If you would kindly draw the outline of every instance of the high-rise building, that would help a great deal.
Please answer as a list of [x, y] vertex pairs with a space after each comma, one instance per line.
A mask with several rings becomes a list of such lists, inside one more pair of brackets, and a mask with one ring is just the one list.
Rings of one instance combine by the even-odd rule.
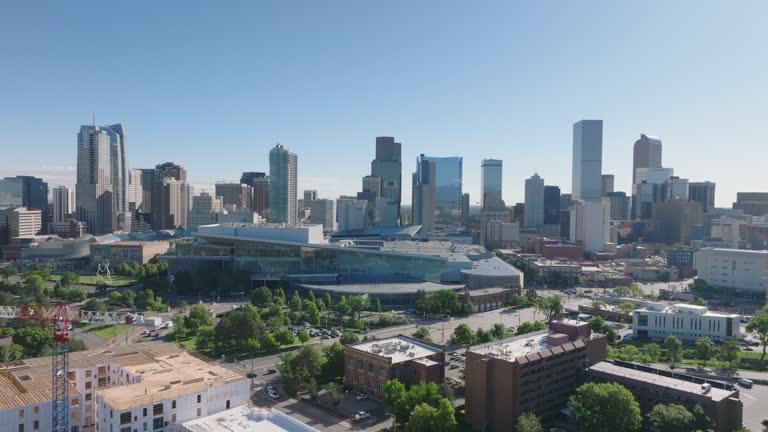
[[436, 196], [435, 201], [436, 209], [439, 213], [458, 217], [461, 211], [462, 195], [463, 158], [459, 157], [433, 157], [427, 156], [426, 159], [435, 163], [436, 191]]
[[155, 168], [149, 168], [147, 169], [140, 169], [141, 173], [142, 197], [142, 202], [139, 208], [142, 213], [148, 214], [152, 213], [153, 198], [152, 195], [155, 185]]
[[519, 247], [520, 239], [520, 227], [518, 223], [514, 222], [504, 222], [496, 220], [491, 220], [486, 224], [485, 235], [485, 246], [491, 249], [509, 249]]
[[708, 213], [714, 209], [715, 205], [715, 193], [716, 183], [707, 181], [703, 182], [689, 182], [689, 192], [688, 196], [690, 201], [697, 202], [701, 204], [704, 213]]
[[78, 136], [76, 199], [76, 212], [78, 220], [85, 223], [89, 233], [96, 235], [110, 233], [115, 229], [117, 221], [112, 168], [112, 152], [114, 133], [110, 134], [106, 128], [85, 125], [80, 128]]
[[412, 198], [412, 220], [414, 225], [422, 225], [420, 233], [425, 234], [431, 232], [435, 226], [436, 206], [435, 208], [436, 180], [435, 163], [429, 160], [422, 154], [417, 160], [417, 168], [412, 178], [413, 191]]
[[543, 224], [548, 225], [560, 225], [560, 220], [561, 195], [559, 186], [548, 186], [550, 185], [544, 187], [544, 207]]
[[6, 177], [0, 181], [0, 208], [23, 206], [31, 210], [40, 210], [42, 219], [42, 232], [47, 232], [48, 228], [48, 221], [51, 217], [48, 206], [48, 184], [39, 178], [28, 176], [17, 176], [15, 177]]
[[32, 237], [40, 233], [42, 228], [42, 211], [35, 209], [29, 209], [25, 207], [13, 207], [0, 210], [0, 245], [5, 245], [9, 243], [10, 239], [17, 237]]
[[544, 223], [544, 190], [545, 188], [544, 181], [536, 172], [533, 176], [525, 181], [525, 202], [524, 213], [525, 227], [535, 228]]
[[481, 209], [491, 211], [499, 211], [505, 209], [502, 193], [502, 161], [494, 159], [484, 159], [481, 163]]
[[601, 177], [601, 196], [607, 196], [607, 193], [613, 192], [614, 190], [615, 176], [612, 174], [603, 174]]
[[128, 196], [129, 180], [127, 156], [127, 143], [124, 129], [122, 124], [116, 124], [103, 127], [109, 137], [110, 143], [110, 149], [111, 171], [113, 191], [113, 200], [115, 207], [115, 213], [128, 212]]
[[187, 227], [187, 218], [190, 206], [190, 191], [187, 179], [187, 172], [183, 167], [171, 162], [167, 162], [156, 166], [152, 177], [154, 181], [152, 196], [152, 221], [154, 230], [175, 229], [183, 229]]
[[143, 191], [143, 171], [140, 169], [130, 169], [128, 172], [128, 197], [127, 195], [128, 206], [127, 211], [135, 212], [140, 210], [142, 206], [144, 194]]
[[59, 186], [53, 189], [53, 222], [62, 222], [73, 215], [75, 211], [75, 191], [69, 187], [63, 186]]
[[309, 203], [318, 199], [318, 194], [317, 190], [304, 190], [303, 193], [304, 206], [309, 207]]
[[470, 212], [470, 197], [469, 193], [464, 193], [462, 194], [462, 198], [461, 217], [462, 221], [466, 220], [469, 216]]
[[371, 176], [381, 177], [381, 196], [388, 199], [396, 205], [398, 218], [400, 213], [402, 190], [402, 160], [401, 153], [402, 147], [401, 143], [395, 142], [393, 137], [376, 137], [376, 157], [371, 163]]
[[561, 193], [560, 198], [560, 207], [561, 211], [569, 209], [573, 203], [572, 194], [568, 193]]
[[665, 187], [665, 200], [689, 200], [689, 183], [688, 179], [683, 179], [676, 176], [671, 176], [664, 185]]
[[674, 244], [678, 243], [683, 244], [687, 244], [690, 240], [690, 233], [693, 226], [702, 224], [703, 211], [700, 204], [696, 202], [691, 202], [686, 199], [673, 199], [666, 201], [652, 204], [652, 218], [654, 230], [654, 236], [656, 241]]
[[298, 219], [297, 198], [297, 176], [298, 160], [297, 155], [285, 149], [279, 142], [269, 153], [270, 171], [269, 210], [269, 222], [276, 223], [296, 224]]
[[754, 216], [763, 216], [768, 214], [768, 192], [737, 192], [737, 201], [732, 205], [733, 209], [741, 210], [746, 214]]
[[268, 213], [269, 203], [269, 190], [270, 178], [264, 173], [253, 173], [257, 175], [252, 178], [253, 198], [252, 200], [254, 212], [258, 213], [261, 217], [266, 219]]
[[584, 251], [592, 253], [602, 251], [605, 244], [610, 242], [610, 205], [606, 202], [576, 201], [570, 211], [570, 227], [569, 232], [571, 241], [580, 243], [584, 246]]
[[633, 175], [633, 184], [639, 183], [636, 177], [637, 168], [662, 168], [662, 141], [658, 138], [641, 134], [640, 139], [634, 143], [633, 156], [633, 167], [632, 171]]
[[217, 216], [223, 207], [221, 199], [206, 192], [202, 192], [192, 198], [192, 208], [189, 215], [188, 222], [189, 231], [195, 231], [198, 226], [205, 225], [214, 224], [218, 221]]
[[262, 172], [243, 172], [241, 176], [240, 183], [250, 186], [253, 186], [256, 179], [265, 178], [266, 174]]
[[230, 208], [245, 209], [252, 209], [253, 205], [252, 201], [253, 197], [252, 187], [246, 184], [238, 183], [215, 183], [215, 196], [222, 198], [222, 206]]
[[600, 202], [601, 198], [602, 170], [602, 146], [603, 120], [582, 120], [574, 124], [573, 129], [572, 188], [573, 199], [590, 202]]
[[338, 231], [361, 230], [366, 228], [368, 220], [367, 213], [367, 208], [368, 202], [365, 200], [358, 200], [354, 197], [340, 197], [337, 201], [337, 209]]
[[611, 220], [630, 220], [630, 214], [631, 200], [625, 192], [616, 191], [614, 192], [609, 192], [605, 198], [608, 202], [610, 207], [610, 216]]
[[308, 206], [310, 210], [309, 222], [313, 224], [322, 224], [324, 233], [329, 233], [336, 230], [335, 215], [335, 204], [334, 200], [326, 199], [316, 199], [309, 201]]
[[362, 179], [362, 193], [370, 193], [370, 197], [374, 199], [382, 196], [382, 181], [380, 177], [376, 176], [364, 176]]
[[667, 184], [674, 174], [673, 168], [637, 168], [635, 171], [635, 184], [633, 184], [632, 204], [631, 215], [632, 219], [647, 219], [651, 217], [651, 208], [653, 203], [662, 202], [667, 198]]
[[[491, 249], [494, 244], [491, 239], [497, 239], [498, 232], [494, 232], [493, 229], [500, 229], [500, 226], [492, 226], [491, 223], [495, 221], [496, 222], [508, 224], [508, 223], [512, 222], [512, 217], [509, 211], [505, 210], [481, 210], [480, 215], [480, 229], [479, 238], [480, 244]], [[518, 234], [519, 232], [519, 224], [517, 224], [518, 228]]]

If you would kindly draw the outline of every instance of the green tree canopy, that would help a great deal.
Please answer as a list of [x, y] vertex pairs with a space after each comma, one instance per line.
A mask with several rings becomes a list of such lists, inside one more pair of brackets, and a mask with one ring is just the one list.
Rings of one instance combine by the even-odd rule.
[[634, 432], [639, 430], [642, 422], [639, 405], [630, 391], [616, 383], [586, 383], [579, 387], [569, 400], [568, 405], [575, 413], [573, 417], [574, 421], [583, 431], [596, 432]]
[[281, 361], [277, 368], [280, 372], [282, 376], [283, 388], [291, 395], [295, 395], [298, 390], [312, 381], [317, 379], [321, 374], [323, 365], [327, 359], [313, 346], [304, 346], [295, 352], [284, 354], [280, 356]]
[[753, 317], [749, 322], [746, 327], [747, 332], [754, 334], [760, 342], [762, 347], [761, 363], [765, 364], [766, 348], [768, 345], [768, 313], [763, 313]]
[[[214, 329], [214, 341], [218, 348], [226, 350], [231, 348], [240, 340], [250, 339], [259, 340], [266, 334], [266, 327], [255, 309], [251, 306], [247, 304], [244, 306], [236, 309], [224, 315], [216, 325]], [[262, 349], [267, 349], [262, 343]]]
[[270, 290], [266, 287], [260, 287], [253, 290], [250, 301], [254, 305], [258, 307], [268, 307], [272, 301], [272, 294]]
[[667, 352], [667, 356], [670, 362], [674, 363], [678, 363], [682, 361], [683, 355], [683, 348], [682, 343], [677, 337], [673, 336], [668, 336], [664, 341], [663, 345]]
[[562, 313], [564, 309], [561, 298], [562, 297], [556, 296], [547, 297], [539, 298], [536, 304], [536, 309], [544, 315], [546, 322], [550, 322], [558, 318]]
[[519, 416], [515, 425], [514, 432], [544, 432], [541, 422], [540, 418], [534, 414], [529, 412], [524, 412]]
[[41, 356], [51, 348], [52, 344], [53, 332], [51, 329], [34, 326], [17, 328], [12, 337], [12, 342], [21, 346], [26, 357], [37, 357]]
[[66, 272], [61, 275], [60, 281], [62, 286], [65, 287], [70, 287], [79, 283], [80, 278], [79, 277], [76, 273], [70, 272]]
[[359, 342], [359, 337], [354, 333], [350, 332], [346, 332], [341, 335], [340, 339], [340, 343], [344, 345], [346, 345], [355, 344]]
[[431, 336], [428, 328], [424, 327], [419, 327], [413, 334], [412, 336], [416, 338], [428, 341], [431, 341]]
[[188, 316], [185, 317], [184, 321], [185, 325], [192, 334], [197, 335], [200, 329], [205, 326], [210, 326], [212, 323], [209, 310], [204, 305], [200, 304], [196, 304], [190, 308]]
[[696, 357], [701, 360], [710, 360], [716, 353], [717, 349], [714, 343], [708, 337], [704, 337], [696, 340], [694, 344], [694, 349]]
[[451, 343], [458, 345], [472, 345], [475, 341], [475, 335], [471, 328], [466, 324], [459, 324], [454, 330], [453, 334], [451, 338]]
[[91, 298], [84, 303], [82, 310], [88, 311], [103, 312], [107, 311], [107, 307], [104, 302], [94, 298]]
[[693, 414], [687, 410], [684, 406], [676, 404], [657, 404], [646, 416], [646, 423], [648, 432], [689, 432], [694, 430], [694, 424], [695, 420]]
[[496, 323], [490, 331], [491, 335], [496, 339], [502, 339], [505, 337], [506, 333], [506, 328], [504, 324], [502, 323]]

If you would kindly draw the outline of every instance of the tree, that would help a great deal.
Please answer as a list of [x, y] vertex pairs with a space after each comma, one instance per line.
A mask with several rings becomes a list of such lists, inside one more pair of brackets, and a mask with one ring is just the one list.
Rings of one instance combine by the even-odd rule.
[[479, 343], [488, 343], [492, 341], [493, 337], [491, 333], [482, 328], [478, 328], [478, 329], [475, 334], [475, 340]]
[[688, 432], [693, 430], [695, 420], [693, 415], [684, 406], [676, 404], [657, 404], [646, 416], [646, 421], [648, 432]]
[[625, 314], [631, 314], [634, 309], [636, 308], [634, 304], [629, 302], [623, 302], [618, 305], [618, 308]]
[[562, 314], [564, 308], [562, 302], [561, 298], [558, 296], [551, 296], [538, 299], [536, 305], [536, 309], [540, 311], [545, 317], [546, 322], [548, 323], [557, 318]]
[[758, 338], [762, 346], [761, 364], [765, 365], [766, 349], [768, 345], [768, 313], [764, 313], [755, 316], [750, 320], [746, 327], [747, 332], [752, 333]]
[[294, 290], [293, 295], [290, 301], [289, 306], [292, 311], [301, 311], [302, 309], [302, 300], [298, 290]]
[[346, 316], [350, 313], [351, 309], [347, 302], [346, 298], [343, 295], [337, 304], [336, 303], [335, 309], [338, 314], [342, 316]]
[[73, 352], [84, 351], [88, 349], [88, 348], [84, 341], [79, 339], [71, 339], [68, 344], [68, 348], [69, 352]]
[[712, 292], [713, 290], [705, 280], [699, 278], [695, 278], [693, 282], [688, 285], [688, 289], [694, 293], [703, 294], [707, 294]]
[[725, 343], [719, 348], [715, 354], [718, 360], [730, 363], [738, 362], [740, 350], [738, 343], [736, 341], [730, 340]]
[[326, 307], [330, 309], [333, 305], [331, 296], [329, 292], [326, 292], [324, 296], [324, 303], [326, 306]]
[[407, 393], [404, 385], [397, 379], [392, 379], [387, 381], [384, 387], [384, 401], [390, 406], [396, 417], [396, 421], [400, 422], [404, 422], [410, 413], [404, 403]]
[[359, 337], [354, 333], [350, 332], [346, 332], [341, 335], [340, 339], [340, 343], [344, 345], [346, 345], [355, 344], [359, 342]]
[[320, 313], [314, 301], [306, 300], [305, 299], [304, 310], [308, 322], [312, 325], [315, 326], [320, 324]]
[[82, 310], [89, 311], [100, 312], [104, 312], [108, 309], [104, 302], [94, 298], [90, 298], [92, 299], [87, 300], [83, 306]]
[[34, 326], [17, 328], [12, 337], [12, 342], [21, 346], [26, 357], [38, 357], [51, 348], [52, 344], [53, 333], [51, 329]]
[[258, 287], [252, 292], [250, 301], [254, 306], [261, 307], [265, 307], [269, 306], [272, 301], [272, 294], [267, 287]]
[[707, 337], [703, 337], [696, 340], [694, 344], [694, 348], [695, 354], [697, 359], [708, 361], [715, 355], [716, 351], [716, 347], [714, 343]]
[[525, 292], [525, 296], [529, 304], [535, 304], [538, 298], [538, 294], [536, 290], [534, 288], [530, 288]]
[[668, 336], [664, 341], [663, 345], [667, 352], [667, 356], [670, 362], [675, 363], [679, 363], [682, 359], [683, 355], [683, 350], [682, 343], [679, 339], [674, 336]]
[[284, 305], [287, 303], [287, 299], [284, 291], [283, 288], [279, 288], [275, 297], [276, 302], [277, 301], [281, 303], [280, 304]]
[[356, 320], [360, 318], [360, 314], [362, 311], [370, 309], [370, 303], [367, 297], [360, 295], [353, 295], [348, 298], [347, 301], [353, 315], [352, 318]]
[[315, 302], [316, 298], [314, 293], [313, 290], [309, 290], [309, 291], [307, 294], [307, 299], [312, 302]]
[[695, 299], [693, 303], [694, 305], [703, 306], [707, 306], [708, 302], [708, 301], [700, 297], [699, 297]]
[[516, 335], [520, 335], [530, 333], [536, 331], [542, 330], [546, 328], [546, 324], [542, 323], [544, 322], [536, 321], [532, 322], [526, 321], [520, 324], [517, 328]]
[[298, 339], [302, 344], [307, 342], [311, 339], [310, 335], [306, 332], [304, 331], [298, 332], [298, 336], [297, 334]]
[[638, 285], [634, 283], [628, 286], [620, 286], [615, 288], [613, 292], [617, 295], [621, 297], [627, 297], [642, 298], [645, 293]]
[[24, 350], [22, 346], [18, 344], [12, 343], [7, 345], [0, 345], [0, 363], [9, 362], [22, 359], [24, 356]]
[[419, 327], [416, 332], [414, 332], [412, 336], [416, 338], [428, 341], [431, 341], [431, 336], [428, 328], [424, 327]]
[[127, 289], [122, 292], [120, 297], [120, 301], [124, 307], [131, 308], [135, 307], [134, 303], [136, 296], [136, 295], [132, 290], [128, 289]]
[[515, 426], [515, 432], [544, 432], [541, 422], [540, 418], [534, 414], [529, 412], [524, 412], [519, 416]]
[[196, 304], [190, 308], [189, 314], [184, 320], [185, 325], [193, 335], [197, 335], [200, 329], [205, 326], [210, 326], [212, 323], [209, 310], [204, 305], [200, 304]]
[[595, 316], [588, 321], [593, 332], [601, 332], [605, 324], [605, 320], [601, 317], [599, 316]]
[[165, 305], [162, 302], [162, 298], [154, 295], [156, 294], [150, 289], [143, 289], [135, 299], [135, 304], [138, 309], [148, 311], [162, 311]]
[[474, 333], [471, 329], [467, 324], [460, 324], [455, 329], [451, 338], [451, 343], [458, 345], [470, 345], [474, 343], [475, 339]]
[[32, 274], [25, 275], [23, 289], [24, 287], [24, 297], [31, 298], [38, 303], [43, 303], [46, 299], [45, 288], [45, 280], [39, 275], [34, 273]]
[[630, 391], [616, 383], [586, 383], [577, 388], [575, 392], [569, 399], [568, 406], [574, 410], [573, 420], [582, 430], [592, 432], [633, 432], [639, 430], [642, 422], [639, 405]]
[[122, 304], [122, 297], [120, 293], [116, 291], [113, 291], [108, 294], [107, 299], [109, 302], [111, 306], [121, 306]]
[[277, 368], [282, 375], [283, 387], [290, 395], [295, 395], [303, 384], [319, 377], [326, 358], [313, 346], [304, 346], [295, 352], [284, 354], [280, 356], [281, 361]]
[[661, 356], [661, 349], [659, 345], [655, 343], [650, 343], [645, 345], [640, 348], [640, 352], [645, 356], [649, 358], [652, 363], [658, 361]]
[[714, 423], [709, 419], [701, 405], [695, 404], [691, 412], [694, 418], [694, 421], [692, 425], [692, 430], [699, 431], [709, 431], [715, 427]]
[[3, 280], [7, 280], [11, 277], [18, 275], [19, 273], [18, 269], [14, 266], [12, 265], [5, 265], [0, 272], [2, 275]]
[[173, 316], [172, 320], [174, 327], [174, 335], [176, 340], [182, 340], [188, 337], [190, 332], [185, 323], [185, 318], [182, 314], [178, 314]]
[[490, 331], [491, 335], [496, 339], [502, 339], [505, 337], [506, 333], [506, 329], [504, 324], [502, 323], [496, 323]]
[[274, 335], [267, 333], [262, 336], [258, 341], [260, 346], [262, 350], [268, 351], [272, 351], [279, 348], [279, 344], [276, 339]]
[[456, 427], [455, 413], [452, 404], [446, 399], [442, 399], [436, 408], [427, 403], [422, 403], [416, 406], [406, 426], [406, 432], [452, 432]]
[[334, 406], [338, 405], [341, 401], [341, 395], [336, 384], [331, 382], [324, 385], [323, 387], [326, 391], [330, 398], [331, 402]]
[[214, 341], [219, 350], [226, 349], [230, 349], [240, 340], [252, 339], [260, 341], [262, 348], [266, 349], [260, 339], [266, 334], [266, 327], [255, 309], [251, 305], [246, 305], [236, 309], [224, 315], [216, 325], [214, 329]]
[[76, 273], [70, 272], [66, 272], [61, 275], [60, 280], [62, 287], [68, 288], [74, 285], [79, 283], [80, 278]]
[[379, 298], [376, 298], [374, 302], [373, 303], [373, 311], [376, 312], [380, 312], [382, 311], [381, 302]]
[[327, 348], [322, 352], [325, 357], [325, 361], [323, 365], [323, 369], [322, 376], [326, 378], [331, 379], [344, 376], [345, 357], [344, 352], [344, 348], [342, 344], [338, 342], [334, 342], [331, 346]]

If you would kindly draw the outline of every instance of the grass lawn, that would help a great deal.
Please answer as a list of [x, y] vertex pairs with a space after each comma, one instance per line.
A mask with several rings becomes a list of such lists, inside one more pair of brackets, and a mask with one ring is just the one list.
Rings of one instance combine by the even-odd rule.
[[112, 340], [115, 336], [119, 336], [130, 330], [133, 326], [119, 324], [114, 326], [107, 324], [92, 323], [80, 326], [79, 330], [90, 333], [104, 340]]
[[[134, 285], [138, 283], [137, 278], [115, 275], [111, 275], [112, 283], [111, 287], [122, 287]], [[106, 283], [106, 278], [100, 278], [94, 275], [81, 275], [79, 278], [79, 284], [97, 286], [102, 282]], [[50, 280], [55, 282], [61, 279], [61, 275], [51, 275]]]
[[196, 336], [191, 338], [179, 341], [178, 340], [173, 342], [174, 344], [179, 345], [183, 345], [184, 349], [188, 350], [189, 351], [196, 351], [197, 349], [197, 340]]

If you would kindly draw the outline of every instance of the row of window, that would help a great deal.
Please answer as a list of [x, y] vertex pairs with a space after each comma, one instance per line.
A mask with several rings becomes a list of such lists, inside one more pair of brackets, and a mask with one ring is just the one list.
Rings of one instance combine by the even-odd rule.
[[[354, 358], [351, 356], [347, 356], [347, 368], [354, 369]], [[365, 362], [361, 359], [357, 359], [357, 366], [359, 370], [365, 370]], [[375, 365], [369, 361], [368, 366], [368, 374], [373, 375], [375, 372]], [[386, 378], [386, 368], [380, 366], [378, 372], [380, 378]]]

